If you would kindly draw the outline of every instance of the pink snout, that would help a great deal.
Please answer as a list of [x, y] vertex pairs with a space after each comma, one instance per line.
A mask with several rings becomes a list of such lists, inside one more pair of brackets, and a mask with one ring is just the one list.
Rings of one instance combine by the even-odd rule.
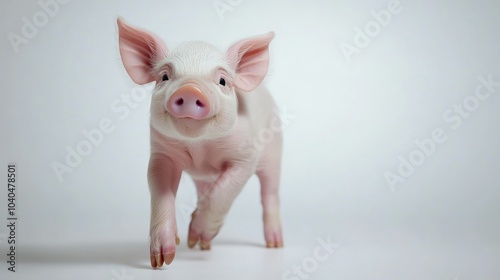
[[193, 85], [187, 84], [182, 86], [173, 93], [168, 102], [167, 106], [168, 110], [174, 117], [181, 118], [185, 118], [185, 117], [194, 119], [199, 120], [206, 118], [210, 111], [210, 103], [206, 95], [197, 87]]

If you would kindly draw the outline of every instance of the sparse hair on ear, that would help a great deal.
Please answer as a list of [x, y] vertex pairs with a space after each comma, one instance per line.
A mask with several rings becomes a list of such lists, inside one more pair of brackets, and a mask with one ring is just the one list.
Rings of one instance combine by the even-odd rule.
[[275, 35], [271, 30], [269, 33], [244, 39], [237, 42], [228, 49], [226, 57], [230, 65], [234, 68], [236, 75], [235, 82], [235, 86], [242, 91], [252, 91], [260, 84], [266, 75], [269, 67], [269, 45]]
[[154, 34], [148, 31], [128, 25], [121, 17], [118, 17], [117, 21], [119, 36], [119, 46], [122, 62], [128, 74], [135, 83], [142, 85], [154, 81], [155, 79], [152, 75], [152, 71], [155, 63], [167, 56], [168, 50], [164, 42]]

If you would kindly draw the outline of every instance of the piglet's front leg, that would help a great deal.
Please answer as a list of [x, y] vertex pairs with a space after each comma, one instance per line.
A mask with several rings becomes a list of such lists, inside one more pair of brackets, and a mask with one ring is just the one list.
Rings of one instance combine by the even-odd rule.
[[175, 256], [176, 247], [179, 243], [179, 239], [177, 233], [177, 228], [175, 216], [175, 198], [180, 179], [182, 173], [181, 169], [177, 166], [167, 157], [160, 155], [152, 154], [150, 159], [148, 171], [148, 180], [150, 188], [151, 198], [150, 246], [150, 254], [151, 266], [154, 268], [162, 266], [164, 262], [168, 265], [172, 262]]
[[188, 238], [188, 247], [193, 248], [199, 241], [201, 250], [208, 250], [211, 246], [211, 241], [217, 234], [223, 224], [224, 219], [237, 195], [241, 192], [242, 188], [253, 173], [253, 168], [249, 166], [240, 165], [227, 168], [218, 178], [213, 184], [197, 181], [196, 184], [198, 191], [198, 199], [197, 208], [192, 215], [192, 220], [190, 224]]

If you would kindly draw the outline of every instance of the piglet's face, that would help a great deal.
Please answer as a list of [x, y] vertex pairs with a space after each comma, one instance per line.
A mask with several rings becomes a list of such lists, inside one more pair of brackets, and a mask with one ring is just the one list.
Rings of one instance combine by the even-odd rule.
[[156, 86], [153, 93], [151, 109], [152, 116], [151, 120], [154, 128], [168, 136], [181, 139], [190, 138], [213, 139], [224, 135], [230, 131], [235, 123], [237, 115], [237, 98], [234, 85], [234, 72], [225, 60], [225, 54], [214, 48], [210, 45], [202, 42], [190, 42], [182, 45], [171, 52], [168, 56], [157, 63], [153, 72], [156, 79]]
[[157, 82], [153, 92], [151, 108], [151, 125], [159, 132], [169, 137], [184, 140], [214, 139], [228, 134], [236, 123], [238, 107], [237, 92], [244, 94], [254, 89], [261, 83], [267, 72], [269, 60], [268, 46], [274, 35], [272, 32], [262, 36], [245, 39], [233, 44], [227, 51], [223, 52], [204, 42], [187, 42], [169, 52], [163, 41], [151, 33], [128, 25], [118, 18], [120, 54], [126, 70], [134, 82], [141, 84]]

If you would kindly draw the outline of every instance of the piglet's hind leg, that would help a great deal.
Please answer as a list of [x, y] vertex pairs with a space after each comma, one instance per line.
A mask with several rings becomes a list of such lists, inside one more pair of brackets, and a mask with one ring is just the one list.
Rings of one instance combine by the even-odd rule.
[[280, 164], [278, 160], [274, 164], [267, 164], [267, 166], [257, 171], [257, 175], [260, 181], [261, 187], [261, 197], [263, 209], [264, 235], [265, 235], [266, 245], [269, 248], [276, 248], [283, 247], [283, 240], [281, 226], [279, 199]]

